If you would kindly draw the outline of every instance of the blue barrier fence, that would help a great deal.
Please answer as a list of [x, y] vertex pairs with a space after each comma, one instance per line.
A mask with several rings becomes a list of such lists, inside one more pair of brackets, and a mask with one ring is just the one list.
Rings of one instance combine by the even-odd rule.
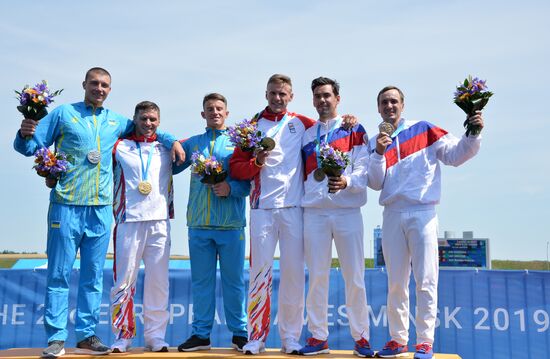
[[[434, 347], [436, 352], [455, 353], [466, 359], [473, 358], [485, 359], [518, 357], [534, 359], [547, 358], [550, 351], [550, 272], [450, 270], [441, 270], [439, 286], [439, 312]], [[43, 347], [46, 343], [43, 325], [43, 305], [46, 276], [44, 269], [28, 270], [8, 269], [0, 271], [0, 349], [19, 347]], [[170, 269], [170, 320], [165, 340], [172, 346], [177, 346], [190, 335], [192, 316], [190, 270]], [[375, 349], [380, 349], [388, 339], [386, 307], [387, 283], [386, 273], [380, 269], [366, 270], [365, 277], [369, 305], [371, 336], [371, 343]], [[338, 270], [332, 270], [330, 278], [329, 315], [330, 332], [329, 345], [332, 349], [352, 349], [353, 342], [350, 336], [345, 307], [344, 282]], [[103, 302], [97, 334], [109, 344], [113, 339], [109, 323], [109, 291], [112, 284], [112, 270], [106, 269], [104, 273], [104, 287]], [[218, 279], [217, 296], [217, 315], [211, 338], [214, 347], [226, 347], [230, 345], [231, 334], [224, 325], [223, 306], [221, 300], [221, 289]], [[268, 347], [280, 347], [280, 341], [277, 328], [277, 304], [278, 272], [274, 271], [274, 299], [272, 303], [272, 327], [267, 343]], [[71, 317], [69, 325], [70, 336], [67, 345], [74, 347], [73, 324], [78, 270], [73, 270], [70, 301]], [[138, 336], [133, 343], [137, 346], [143, 346], [140, 310], [141, 294], [136, 297], [138, 317]], [[411, 318], [410, 349], [415, 343], [414, 318]], [[302, 342], [307, 336], [307, 327], [303, 328]], [[411, 307], [414, 313], [415, 299], [411, 295]], [[411, 280], [411, 293], [414, 293], [414, 282]], [[138, 287], [137, 293], [142, 293], [142, 287]]]

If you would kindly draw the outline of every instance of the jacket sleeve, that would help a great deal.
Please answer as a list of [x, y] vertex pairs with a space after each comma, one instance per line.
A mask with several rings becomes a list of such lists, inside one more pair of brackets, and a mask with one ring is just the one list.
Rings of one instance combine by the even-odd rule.
[[367, 168], [367, 185], [372, 189], [378, 191], [382, 189], [385, 177], [386, 165], [385, 156], [377, 153], [375, 149], [375, 142], [374, 138], [373, 140], [368, 142], [368, 146], [367, 150], [369, 158]]
[[448, 133], [436, 142], [437, 147], [436, 152], [439, 160], [446, 165], [459, 166], [475, 156], [479, 151], [481, 143], [481, 135], [466, 137], [464, 134], [460, 140], [454, 136]]
[[38, 149], [42, 147], [49, 147], [53, 144], [59, 133], [59, 119], [62, 114], [62, 108], [58, 107], [41, 119], [36, 127], [35, 134], [28, 140], [21, 135], [20, 131], [17, 131], [14, 141], [14, 149], [18, 152], [28, 157], [33, 155], [36, 151]]
[[235, 147], [233, 154], [230, 159], [229, 164], [230, 172], [230, 176], [235, 179], [242, 180], [250, 180], [260, 173], [261, 167], [255, 164], [255, 157], [252, 156], [252, 152], [246, 152], [239, 148], [240, 147]]
[[365, 173], [367, 169], [368, 163], [368, 157], [367, 146], [363, 142], [363, 144], [354, 146], [351, 152], [351, 162], [352, 170], [350, 174], [346, 178], [348, 185], [349, 190], [352, 192], [357, 192], [362, 190], [366, 187], [367, 183], [367, 179]]
[[186, 139], [180, 141], [184, 150], [186, 159], [185, 160], [181, 165], [177, 165], [176, 163], [173, 163], [172, 168], [172, 173], [174, 174], [178, 174], [188, 168], [191, 164], [191, 159], [190, 146], [190, 142]]

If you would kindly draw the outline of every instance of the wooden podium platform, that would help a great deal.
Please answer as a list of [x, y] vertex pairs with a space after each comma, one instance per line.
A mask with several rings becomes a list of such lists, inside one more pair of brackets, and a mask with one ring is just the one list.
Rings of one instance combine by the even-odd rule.
[[[111, 354], [108, 356], [91, 356], [74, 354], [74, 348], [66, 348], [66, 354], [60, 358], [66, 359], [101, 358], [140, 359], [145, 358], [233, 358], [250, 359], [254, 357], [259, 357], [272, 359], [281, 358], [296, 358], [299, 356], [283, 354], [277, 349], [269, 349], [264, 353], [254, 356], [242, 354], [233, 349], [225, 348], [213, 348], [212, 350], [191, 352], [178, 352], [176, 348], [170, 348], [170, 352], [160, 353], [152, 353], [138, 347], [133, 349], [127, 353]], [[17, 349], [0, 350], [0, 358], [5, 358], [34, 359], [39, 358], [43, 348], [15, 348]], [[320, 359], [327, 358], [359, 358], [353, 354], [352, 351], [342, 350], [331, 350], [331, 354], [325, 354], [312, 356]], [[442, 354], [436, 353], [433, 358], [442, 359], [460, 359], [460, 356], [453, 354]], [[413, 358], [413, 353], [409, 353], [409, 356], [404, 358]]]

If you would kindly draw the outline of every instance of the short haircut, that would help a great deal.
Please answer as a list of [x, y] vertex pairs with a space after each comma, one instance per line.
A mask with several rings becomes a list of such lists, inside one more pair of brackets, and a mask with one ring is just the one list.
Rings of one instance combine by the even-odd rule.
[[106, 75], [110, 77], [108, 78], [111, 78], [111, 76], [109, 72], [105, 69], [100, 67], [92, 67], [94, 68], [90, 68], [86, 73], [85, 77], [85, 81], [88, 80], [89, 75], [93, 72], [98, 72]]
[[292, 89], [292, 82], [289, 76], [288, 76], [281, 74], [275, 74], [271, 76], [268, 81], [267, 84], [268, 85], [272, 83], [277, 84], [288, 84]]
[[337, 96], [339, 95], [339, 87], [340, 89], [339, 83], [335, 80], [325, 77], [318, 77], [312, 81], [311, 88], [312, 92], [315, 92], [314, 91], [317, 87], [327, 85], [331, 85], [333, 92], [334, 95]]
[[143, 101], [138, 103], [135, 107], [134, 117], [136, 117], [140, 111], [156, 111], [160, 117], [160, 110], [159, 106], [155, 103], [150, 101]]
[[379, 99], [382, 94], [390, 90], [397, 90], [400, 96], [402, 104], [403, 102], [404, 104], [404, 95], [402, 91], [397, 87], [392, 85], [390, 85], [385, 87], [378, 93], [377, 100], [377, 104], [379, 104]]
[[218, 93], [210, 93], [204, 96], [202, 106], [203, 104], [203, 108], [207, 101], [214, 100], [218, 100], [224, 102], [224, 103], [227, 108], [227, 99], [222, 95]]

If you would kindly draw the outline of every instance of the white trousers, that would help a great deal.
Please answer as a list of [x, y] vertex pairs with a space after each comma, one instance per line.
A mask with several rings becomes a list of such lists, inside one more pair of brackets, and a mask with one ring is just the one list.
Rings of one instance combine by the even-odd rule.
[[121, 338], [129, 339], [136, 336], [135, 325], [134, 298], [138, 273], [141, 260], [143, 260], [145, 271], [143, 290], [143, 303], [144, 337], [146, 346], [158, 340], [164, 340], [169, 314], [167, 309], [168, 303], [169, 285], [168, 268], [170, 249], [170, 224], [169, 220], [155, 221], [130, 222], [118, 224], [115, 228], [114, 247], [115, 258], [114, 267], [114, 285], [111, 291], [111, 313], [113, 329], [116, 339]]
[[409, 285], [411, 269], [411, 265], [416, 284], [416, 315], [415, 319], [417, 343], [427, 342], [433, 344], [437, 311], [437, 295], [438, 273], [439, 267], [437, 230], [438, 232], [438, 219], [434, 209], [421, 210], [402, 212], [385, 209], [383, 213], [382, 246], [388, 277], [388, 288], [387, 309], [390, 335], [393, 340], [401, 344], [407, 344], [409, 336]]
[[269, 332], [271, 310], [272, 272], [273, 258], [277, 243], [279, 243], [280, 257], [280, 279], [278, 295], [278, 324], [280, 337], [282, 341], [290, 339], [299, 340], [303, 325], [305, 276], [303, 242], [303, 216], [301, 207], [293, 207], [289, 208], [269, 209], [251, 209], [250, 214], [250, 250], [251, 254], [250, 273], [250, 281], [248, 297], [248, 330], [250, 340], [258, 340], [265, 341]]
[[362, 338], [369, 339], [369, 324], [366, 292], [364, 278], [365, 266], [362, 216], [359, 208], [347, 209], [316, 209], [304, 208], [304, 237], [305, 259], [309, 274], [309, 287], [306, 303], [308, 328], [314, 338], [321, 340], [328, 340], [328, 304], [329, 280], [332, 257], [332, 239], [335, 244], [345, 285], [346, 311], [350, 327], [351, 335], [356, 342]]

